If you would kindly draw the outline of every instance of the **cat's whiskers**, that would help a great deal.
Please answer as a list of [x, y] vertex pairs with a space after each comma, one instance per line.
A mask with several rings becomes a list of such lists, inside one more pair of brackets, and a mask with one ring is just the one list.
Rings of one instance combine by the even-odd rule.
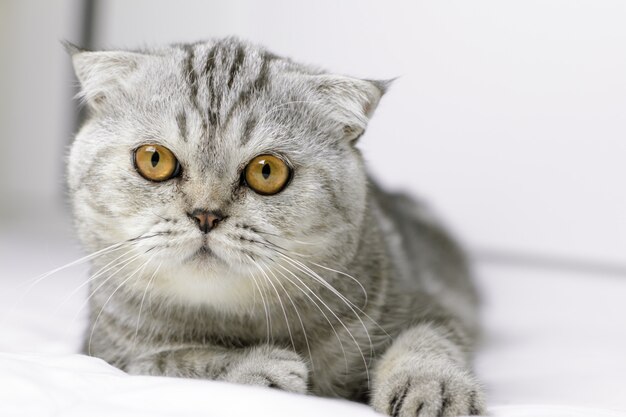
[[[308, 262], [316, 266], [329, 271], [345, 276], [349, 278], [357, 284], [360, 288], [364, 295], [365, 299], [363, 307], [359, 308], [360, 311], [366, 307], [368, 302], [368, 295], [366, 290], [359, 280], [347, 273], [307, 260], [302, 259], [304, 262]], [[285, 254], [285, 252], [300, 258], [308, 258], [313, 256], [311, 255], [307, 255], [296, 252], [292, 250], [289, 250], [276, 244], [267, 239], [263, 239], [262, 243], [267, 244], [276, 248], [280, 250]], [[314, 243], [300, 241], [284, 237], [279, 235], [257, 230], [256, 232], [261, 234], [265, 234], [299, 244], [303, 244], [314, 245]]]
[[[108, 263], [93, 274], [86, 280], [72, 291], [57, 307], [55, 311], [56, 312], [72, 298], [76, 293], [103, 274], [116, 267], [116, 265], [112, 265], [120, 259], [130, 254], [134, 250], [131, 244], [131, 249], [125, 252], [121, 255]], [[128, 249], [128, 247], [125, 248]]]
[[[144, 262], [131, 274], [123, 281], [122, 281], [110, 295], [101, 308], [97, 316], [91, 329], [90, 335], [88, 343], [88, 347], [87, 352], [89, 356], [93, 356], [92, 355], [91, 347], [94, 334], [100, 318], [106, 307], [113, 297], [117, 292], [121, 288], [140, 271], [142, 271], [152, 260], [156, 255], [155, 253], [154, 255]], [[155, 248], [153, 247], [151, 250]]]
[[347, 277], [352, 279], [356, 283], [360, 286], [363, 292], [365, 299], [363, 307], [359, 307], [356, 305], [346, 297], [342, 295], [338, 292], [345, 300], [362, 315], [370, 321], [380, 330], [388, 337], [391, 338], [391, 336], [377, 321], [367, 314], [364, 310], [366, 308], [368, 301], [368, 295], [366, 290], [362, 284], [355, 278], [348, 274], [341, 271], [336, 270], [332, 268], [324, 266], [314, 262], [306, 260], [302, 260], [302, 262], [308, 262], [316, 266], [321, 268]]
[[[357, 318], [360, 318], [360, 316], [355, 310], [355, 309], [359, 310], [359, 313], [363, 313], [362, 309], [354, 304], [351, 300], [346, 297], [326, 280], [317, 273], [303, 263], [290, 257], [288, 255], [281, 252], [277, 252], [288, 262], [294, 264], [295, 267], [301, 270], [319, 282], [328, 289], [334, 294], [338, 297], [350, 308]], [[367, 296], [366, 291], [364, 296]], [[365, 326], [362, 321], [360, 322]]]
[[102, 287], [113, 278], [127, 266], [131, 264], [135, 260], [146, 253], [137, 253], [119, 262], [109, 269], [118, 268], [118, 269], [108, 276], [94, 289], [90, 293], [87, 298], [83, 303], [75, 314], [71, 322], [72, 324], [76, 321], [78, 317], [89, 303], [89, 302]]
[[370, 347], [370, 362], [366, 359], [358, 341], [350, 329], [344, 322], [335, 312], [331, 310], [331, 314], [335, 317], [345, 330], [354, 343], [358, 350], [363, 361], [369, 388], [370, 379], [369, 374], [369, 365], [371, 361], [371, 357], [373, 356], [373, 343], [369, 331], [358, 314], [350, 304], [350, 302], [344, 296], [325, 280], [318, 275], [304, 267], [304, 268], [299, 265], [297, 261], [293, 261], [287, 256], [283, 254], [285, 260], [297, 269], [313, 279], [321, 284], [335, 295], [348, 306], [360, 323], [368, 339]]
[[[289, 264], [298, 270], [322, 285], [339, 298], [352, 312], [360, 323], [367, 337], [370, 348], [370, 361], [367, 360], [355, 336], [341, 318], [297, 276], [292, 271], [285, 268], [279, 263], [276, 264], [285, 269], [304, 286], [322, 303], [341, 325], [345, 329], [357, 348], [363, 361], [368, 384], [370, 384], [369, 367], [373, 354], [374, 348], [370, 333], [367, 327], [355, 309], [363, 311], [359, 308], [334, 287], [315, 272], [301, 262], [294, 259], [284, 253], [285, 249], [265, 239], [262, 241], [252, 241], [261, 245], [271, 251], [280, 255]], [[346, 353], [340, 338], [334, 327], [328, 318], [323, 312], [319, 306], [317, 306], [322, 312], [334, 331], [341, 345], [342, 350], [346, 359], [346, 368], [348, 366]], [[367, 295], [364, 287], [354, 277], [348, 276], [352, 279], [357, 282], [365, 294], [367, 301]], [[300, 287], [299, 289], [306, 294]], [[331, 270], [329, 267], [325, 269]]]
[[313, 303], [323, 316], [330, 326], [334, 333], [338, 341], [344, 357], [346, 368], [346, 372], [348, 372], [349, 366], [345, 349], [343, 342], [331, 320], [322, 309], [319, 305], [309, 294], [313, 295], [330, 313], [334, 315], [333, 310], [299, 277], [283, 265], [279, 263], [275, 263], [275, 265], [284, 270], [299, 282], [303, 286], [307, 289], [309, 293], [304, 290], [282, 272], [278, 270], [276, 271], [279, 273], [288, 281], [298, 289]]
[[137, 336], [138, 336], [142, 313], [145, 300], [150, 287], [157, 275], [162, 265], [163, 261], [161, 261], [151, 276], [149, 280], [143, 293], [140, 305], [135, 332], [133, 338], [133, 345], [131, 349], [133, 353], [136, 346], [137, 340]]
[[265, 313], [266, 321], [267, 337], [266, 335], [267, 343], [271, 342], [270, 341], [271, 324], [270, 317], [268, 307], [265, 298], [261, 289], [253, 273], [251, 272], [250, 271], [250, 276], [252, 279], [256, 287], [259, 292]]
[[[338, 291], [337, 292], [338, 296], [343, 297], [343, 301], [350, 304], [354, 308], [362, 315], [372, 322], [377, 327], [388, 337], [391, 337], [387, 331], [375, 320], [364, 311], [369, 300], [367, 292], [364, 286], [360, 282], [360, 281], [351, 275], [346, 273], [314, 262], [303, 258], [301, 263], [306, 262], [318, 267], [344, 276], [349, 278], [359, 286], [365, 298], [363, 307], [358, 306]], [[281, 250], [275, 250], [283, 256], [288, 256], [287, 253], [300, 258], [304, 257], [296, 252], [290, 251], [275, 244], [264, 238], [264, 241], [258, 243], [267, 244]], [[314, 274], [324, 281], [323, 285], [330, 284], [316, 273]], [[305, 266], [309, 271], [313, 272], [311, 269]], [[291, 258], [294, 262], [297, 260]], [[287, 240], [291, 239], [285, 238]]]
[[[265, 239], [247, 241], [261, 246], [273, 253], [278, 254], [283, 258], [285, 262], [323, 286], [340, 299], [351, 311], [362, 326], [370, 346], [370, 362], [366, 358], [355, 336], [341, 318], [298, 277], [290, 270], [279, 264], [292, 275], [314, 295], [337, 320], [347, 332], [357, 348], [364, 363], [367, 378], [369, 383], [369, 367], [373, 353], [373, 343], [369, 330], [363, 321], [357, 310], [379, 327], [377, 323], [350, 300], [317, 273], [303, 263], [287, 255], [287, 250], [276, 244]], [[293, 334], [289, 323], [284, 304], [276, 286], [267, 273], [252, 256], [244, 254], [249, 260], [262, 274], [260, 278], [264, 278], [272, 287], [278, 298], [279, 303], [284, 316], [292, 345], [294, 345]], [[344, 355], [347, 359], [341, 339], [329, 318], [319, 306], [307, 293], [304, 289], [296, 284], [280, 271], [277, 271], [308, 298], [322, 313], [333, 329], [341, 345]], [[271, 319], [266, 302], [266, 297], [270, 298], [260, 287], [255, 275], [251, 273], [252, 278], [263, 301], [268, 327], [268, 333], [271, 334]], [[349, 278], [359, 285], [365, 296], [364, 308], [367, 304], [367, 292], [361, 283], [349, 274], [311, 262], [313, 265]], [[296, 311], [295, 304], [283, 285], [282, 289], [289, 298]], [[310, 348], [307, 337], [307, 348], [311, 357]], [[274, 275], [278, 283], [282, 286], [279, 279]], [[300, 324], [304, 328], [301, 318], [299, 316]], [[273, 268], [268, 268], [269, 272], [273, 273]], [[269, 289], [266, 285], [262, 287]], [[259, 255], [265, 257], [268, 255]], [[240, 256], [241, 252], [237, 251]]]
[[5, 313], [0, 319], [0, 326], [15, 313], [18, 307], [36, 286], [56, 273], [76, 265], [79, 265], [90, 260], [114, 251], [118, 249], [121, 244], [115, 244], [86, 256], [54, 269], [43, 274], [17, 287], [29, 286], [17, 296]]
[[21, 285], [29, 285], [24, 294], [26, 294], [42, 281], [49, 277], [70, 267], [79, 265], [110, 253], [123, 248], [128, 245], [131, 245], [138, 241], [161, 235], [160, 231], [149, 235], [143, 234], [133, 238], [120, 242], [116, 243], [73, 261], [38, 276], [32, 279], [31, 282], [27, 282]]
[[353, 279], [356, 283], [360, 285], [363, 291], [365, 298], [364, 305], [363, 307], [359, 307], [354, 304], [347, 299], [346, 300], [351, 303], [352, 306], [357, 309], [358, 312], [365, 317], [370, 321], [389, 338], [393, 337], [376, 321], [363, 310], [367, 307], [368, 300], [368, 296], [366, 291], [362, 284], [355, 278], [343, 272], [315, 263], [315, 262], [303, 260], [303, 262], [308, 262], [316, 266], [336, 273], [342, 275], [346, 276]]
[[274, 277], [281, 288], [288, 298], [298, 318], [302, 331], [309, 356], [309, 361], [311, 365], [311, 371], [315, 373], [315, 368], [314, 366], [312, 354], [308, 337], [302, 318], [297, 307], [289, 293], [284, 286], [281, 281], [276, 275], [272, 269], [268, 267], [268, 272]]
[[[256, 242], [280, 255], [285, 261], [298, 270], [322, 285], [338, 297], [352, 312], [360, 323], [367, 337], [370, 348], [369, 362], [365, 357], [358, 342], [353, 334], [342, 320], [320, 299], [321, 302], [324, 303], [331, 313], [339, 322], [353, 341], [358, 350], [363, 361], [368, 384], [370, 384], [369, 367], [373, 356], [374, 348], [369, 330], [355, 309], [356, 308], [362, 312], [363, 311], [318, 274], [302, 263], [285, 254], [281, 250], [277, 250], [269, 245], [266, 245], [261, 242]], [[367, 295], [363, 286], [359, 282], [359, 285], [365, 293], [366, 299]], [[355, 278], [350, 276], [355, 282]], [[318, 299], [320, 298], [313, 293]], [[271, 243], [266, 240], [267, 243]]]
[[[360, 323], [367, 337], [370, 348], [370, 362], [374, 352], [373, 344], [369, 330], [357, 312], [354, 308], [354, 304], [339, 291], [318, 274], [300, 262], [293, 259], [286, 255], [281, 254], [287, 262], [305, 274], [321, 284], [339, 298], [349, 308]], [[354, 342], [358, 343], [350, 331], [346, 328]], [[366, 374], [367, 370], [368, 365], [366, 363]], [[365, 360], [364, 355], [363, 358]]]
[[[124, 241], [113, 244], [61, 266], [46, 272], [22, 284], [18, 287], [28, 286], [14, 301], [0, 320], [0, 324], [1, 324], [10, 317], [21, 303], [35, 287], [45, 280], [64, 270], [74, 266], [80, 265], [87, 262], [125, 248], [133, 244], [136, 240], [153, 236], [140, 236]], [[54, 310], [58, 312], [59, 306]]]
[[114, 251], [118, 249], [122, 246], [128, 242], [120, 242], [104, 248], [59, 267], [40, 275], [25, 283], [20, 286], [28, 285], [28, 288], [26, 290], [26, 295], [35, 286], [45, 279], [57, 273], [73, 266], [79, 265], [86, 262], [98, 257]]
[[[367, 306], [369, 299], [367, 291], [360, 281], [351, 275], [347, 273], [328, 267], [306, 259], [302, 259], [302, 262], [307, 262], [315, 266], [346, 277], [350, 279], [359, 286], [365, 298], [364, 302], [362, 307], [359, 307], [346, 297], [337, 291], [338, 296], [343, 297], [343, 301], [350, 304], [354, 308], [361, 314], [369, 320], [384, 333], [389, 337], [391, 337], [385, 329], [377, 323], [378, 322], [363, 311]], [[301, 258], [308, 258], [313, 256], [311, 255], [306, 255], [284, 248], [265, 238], [264, 237], [262, 242], [256, 242], [271, 250], [275, 250], [285, 256], [292, 255]], [[257, 233], [266, 234], [293, 242], [303, 244], [314, 244], [312, 243], [299, 241], [263, 231], [255, 230]], [[322, 279], [324, 281], [323, 285], [329, 284], [326, 280]]]
[[[358, 309], [362, 312], [366, 308], [369, 300], [367, 292], [365, 288], [361, 282], [354, 277], [349, 274], [317, 263], [316, 262], [303, 260], [303, 262], [307, 262], [313, 265], [326, 270], [337, 274], [342, 275], [350, 279], [357, 284], [360, 288], [365, 298], [363, 306]], [[290, 254], [294, 254], [291, 251]]]
[[[362, 314], [373, 321], [365, 312], [337, 290], [324, 279], [301, 262], [298, 261], [288, 256], [285, 252], [288, 252], [293, 255], [298, 256], [298, 254], [274, 244], [265, 239], [263, 242], [255, 242], [262, 245], [268, 249], [281, 255], [289, 262], [297, 263], [300, 267], [306, 269], [302, 272], [312, 273], [316, 276], [312, 277], [316, 279], [321, 283], [332, 291], [346, 303], [349, 304], [349, 307], [355, 308]], [[303, 260], [304, 262], [308, 262], [314, 265], [350, 278], [360, 287], [364, 295], [365, 299], [363, 308], [365, 308], [367, 304], [368, 298], [367, 292], [363, 285], [355, 278], [348, 274], [328, 267], [323, 266], [311, 261]], [[278, 251], [276, 248], [283, 249]]]
[[293, 251], [276, 244], [276, 243], [272, 242], [267, 239], [263, 238], [263, 242], [256, 242], [264, 245], [268, 245], [276, 249], [280, 250], [284, 252], [288, 252], [291, 254], [297, 255], [299, 257], [306, 258], [314, 256], [310, 254], [303, 254], [296, 252]]
[[294, 351], [297, 350], [296, 347], [290, 325], [289, 324], [289, 320], [283, 303], [279, 293], [276, 287], [273, 282], [263, 268], [256, 261], [252, 260], [253, 263], [265, 278], [274, 290], [275, 292], [285, 319], [285, 321], [290, 339]]

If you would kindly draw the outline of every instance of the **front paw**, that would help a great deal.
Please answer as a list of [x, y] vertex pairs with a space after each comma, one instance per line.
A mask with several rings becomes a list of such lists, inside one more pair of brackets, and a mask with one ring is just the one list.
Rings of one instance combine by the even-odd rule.
[[481, 386], [470, 373], [450, 363], [433, 363], [410, 365], [399, 368], [375, 382], [372, 398], [372, 406], [376, 411], [395, 417], [433, 417], [446, 416], [485, 415], [485, 404]]
[[288, 350], [264, 346], [252, 349], [240, 362], [233, 365], [220, 379], [228, 382], [276, 388], [295, 393], [306, 393], [308, 382], [308, 370], [306, 365], [298, 354]]

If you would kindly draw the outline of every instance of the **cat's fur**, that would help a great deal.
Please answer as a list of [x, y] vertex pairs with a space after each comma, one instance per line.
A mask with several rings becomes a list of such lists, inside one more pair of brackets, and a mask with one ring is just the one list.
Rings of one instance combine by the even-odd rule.
[[[91, 290], [91, 318], [85, 344], [87, 352], [131, 373], [210, 379], [281, 388], [289, 391], [367, 401], [379, 412], [400, 416], [473, 415], [484, 412], [483, 393], [468, 365], [477, 331], [477, 301], [463, 254], [427, 210], [405, 196], [386, 193], [367, 178], [361, 153], [355, 145], [388, 84], [329, 74], [273, 54], [257, 46], [231, 38], [137, 52], [119, 51], [90, 52], [69, 46], [84, 99], [92, 112], [73, 144], [69, 161], [69, 182], [79, 237], [90, 251], [99, 251], [93, 259]], [[279, 154], [293, 166], [293, 179], [283, 191], [270, 197], [257, 194], [240, 182], [242, 169], [253, 157], [265, 153]], [[158, 143], [172, 150], [182, 165], [182, 176], [160, 183], [148, 182], [134, 170], [131, 152], [144, 143]], [[187, 214], [196, 209], [217, 211], [227, 218], [205, 236]]]

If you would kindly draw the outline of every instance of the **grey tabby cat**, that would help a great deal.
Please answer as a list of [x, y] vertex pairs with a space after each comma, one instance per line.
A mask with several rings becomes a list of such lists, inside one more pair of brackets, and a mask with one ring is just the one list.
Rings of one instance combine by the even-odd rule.
[[233, 37], [146, 51], [86, 51], [68, 46], [91, 115], [78, 134], [69, 157], [69, 183], [79, 238], [93, 254], [90, 300], [91, 316], [85, 344], [87, 352], [133, 374], [211, 379], [369, 402], [377, 411], [395, 416], [448, 416], [484, 413], [485, 405], [481, 389], [468, 364], [477, 332], [477, 299], [463, 254], [427, 211], [403, 195], [385, 193], [368, 178], [361, 154], [356, 145], [388, 84], [336, 75], [296, 63]]

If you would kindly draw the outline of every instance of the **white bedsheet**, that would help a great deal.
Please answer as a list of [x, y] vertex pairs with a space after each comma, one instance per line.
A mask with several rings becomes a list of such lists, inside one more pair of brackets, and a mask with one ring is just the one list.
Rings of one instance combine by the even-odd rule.
[[[80, 253], [67, 235], [65, 225], [61, 224], [26, 236], [19, 224], [0, 232], [0, 417], [25, 416], [248, 416], [361, 416], [376, 415], [368, 407], [343, 401], [295, 395], [272, 390], [215, 382], [129, 376], [99, 360], [77, 354], [85, 318], [80, 310], [85, 300], [84, 288], [67, 298], [84, 281], [86, 266], [76, 266], [42, 281], [26, 293], [28, 279], [78, 257]], [[488, 336], [477, 357], [476, 370], [488, 389], [490, 415], [506, 417], [539, 416], [626, 416], [626, 279], [560, 272], [479, 265], [477, 271], [485, 299], [484, 318]]]

